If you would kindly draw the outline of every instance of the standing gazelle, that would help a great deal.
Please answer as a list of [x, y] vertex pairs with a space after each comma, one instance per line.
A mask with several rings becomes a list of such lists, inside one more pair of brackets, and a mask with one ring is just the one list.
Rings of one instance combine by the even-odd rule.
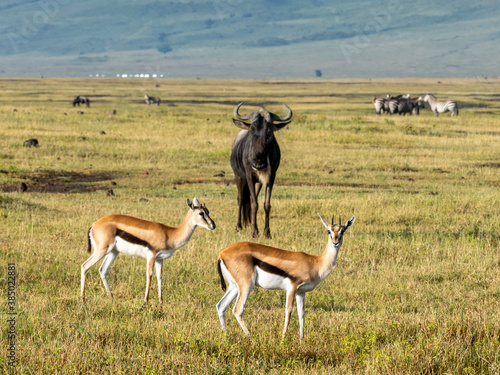
[[[355, 221], [354, 215], [343, 227], [339, 217], [339, 224], [329, 224], [320, 214], [320, 218], [328, 233], [328, 243], [323, 253], [318, 256], [297, 252], [283, 250], [255, 243], [243, 242], [233, 244], [221, 250], [218, 257], [217, 264], [222, 289], [226, 292], [216, 306], [222, 329], [226, 331], [225, 313], [230, 303], [237, 297], [233, 312], [236, 318], [246, 335], [250, 333], [243, 319], [243, 313], [244, 307], [252, 288], [256, 285], [266, 289], [276, 289], [286, 291], [286, 303], [285, 320], [283, 332], [284, 337], [288, 326], [293, 307], [293, 299], [296, 298], [300, 329], [300, 338], [304, 338], [304, 301], [305, 293], [311, 291], [330, 274], [334, 266], [343, 241], [343, 234]], [[230, 284], [227, 291], [225, 280]]]
[[99, 269], [100, 277], [109, 296], [113, 301], [113, 296], [106, 278], [107, 272], [119, 253], [147, 258], [146, 289], [144, 302], [148, 302], [150, 286], [153, 272], [153, 266], [155, 267], [158, 284], [159, 301], [162, 302], [162, 275], [163, 261], [171, 256], [189, 241], [196, 227], [200, 226], [212, 231], [217, 226], [209, 216], [209, 212], [205, 205], [201, 205], [195, 197], [192, 202], [187, 198], [188, 211], [182, 224], [176, 228], [167, 226], [160, 223], [152, 222], [125, 215], [112, 215], [106, 216], [93, 223], [88, 232], [88, 253], [93, 245], [94, 253], [81, 265], [81, 297], [84, 302], [85, 275], [92, 266], [104, 257], [104, 261]]

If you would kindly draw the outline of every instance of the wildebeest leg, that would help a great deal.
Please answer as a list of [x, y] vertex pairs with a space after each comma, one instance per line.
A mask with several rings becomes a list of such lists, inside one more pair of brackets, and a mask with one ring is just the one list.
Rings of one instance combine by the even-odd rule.
[[256, 191], [256, 186], [253, 182], [253, 177], [251, 174], [247, 174], [247, 178], [248, 186], [250, 194], [251, 215], [252, 233], [252, 237], [254, 238], [258, 237], [259, 233], [257, 223], [257, 219], [258, 203]]
[[267, 239], [271, 239], [272, 237], [270, 232], [269, 223], [269, 219], [271, 207], [270, 200], [271, 202], [271, 197], [272, 189], [274, 182], [274, 176], [271, 176], [269, 183], [266, 185], [265, 196], [264, 208], [265, 212], [265, 225], [264, 234]]
[[237, 233], [241, 228], [242, 230], [242, 221], [243, 199], [243, 192], [246, 181], [245, 179], [236, 176], [236, 183], [238, 191], [237, 201], [238, 203], [238, 216], [236, 229]]

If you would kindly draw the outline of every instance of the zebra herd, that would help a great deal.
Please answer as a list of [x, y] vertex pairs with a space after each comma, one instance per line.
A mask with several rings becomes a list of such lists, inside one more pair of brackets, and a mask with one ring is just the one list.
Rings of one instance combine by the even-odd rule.
[[439, 113], [450, 111], [452, 116], [458, 116], [458, 104], [454, 101], [449, 101], [439, 102], [434, 95], [428, 93], [424, 98], [418, 97], [411, 98], [410, 94], [404, 95], [399, 95], [395, 97], [389, 95], [385, 98], [379, 98], [375, 97], [373, 103], [377, 114], [382, 114], [386, 113], [393, 114], [404, 114], [409, 113], [415, 115], [419, 115], [420, 109], [424, 109], [425, 107], [424, 103], [428, 103], [431, 109], [437, 117]]

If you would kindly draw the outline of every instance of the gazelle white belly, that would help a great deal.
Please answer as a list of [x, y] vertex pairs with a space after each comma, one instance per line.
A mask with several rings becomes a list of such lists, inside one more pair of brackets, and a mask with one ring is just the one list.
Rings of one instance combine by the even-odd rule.
[[115, 244], [115, 249], [119, 252], [131, 256], [136, 256], [141, 257], [146, 259], [147, 255], [150, 250], [146, 247], [138, 244], [134, 244], [129, 242], [125, 240], [120, 237], [116, 237]]
[[[134, 244], [129, 242], [125, 240], [120, 237], [116, 237], [115, 248], [118, 252], [131, 256], [135, 256], [147, 259], [150, 252], [149, 248], [138, 244]], [[175, 253], [175, 249], [170, 250], [165, 250], [161, 251], [157, 254], [156, 259], [160, 260], [164, 260], [170, 257]]]
[[267, 272], [258, 267], [255, 267], [256, 272], [255, 281], [255, 285], [259, 286], [263, 288], [268, 289], [286, 290], [290, 284], [290, 280], [282, 276]]

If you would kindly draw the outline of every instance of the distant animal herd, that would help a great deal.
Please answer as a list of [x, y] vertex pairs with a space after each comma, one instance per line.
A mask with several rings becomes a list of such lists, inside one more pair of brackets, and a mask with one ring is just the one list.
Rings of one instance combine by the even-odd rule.
[[[304, 338], [304, 294], [313, 290], [331, 273], [343, 242], [343, 235], [355, 220], [354, 216], [343, 225], [341, 219], [336, 223], [333, 217], [330, 222], [320, 216], [320, 220], [329, 233], [324, 253], [319, 256], [293, 251], [288, 251], [252, 242], [239, 242], [228, 246], [220, 251], [217, 261], [217, 269], [224, 295], [216, 307], [221, 326], [226, 331], [225, 312], [231, 302], [236, 299], [233, 312], [245, 335], [250, 333], [243, 319], [243, 308], [254, 285], [267, 289], [277, 289], [286, 291], [286, 310], [283, 337], [286, 333], [295, 299], [299, 318], [300, 338]], [[81, 265], [81, 300], [85, 302], [85, 275], [93, 265], [104, 259], [99, 269], [99, 273], [109, 297], [114, 299], [106, 276], [109, 268], [120, 253], [142, 257], [147, 260], [146, 289], [144, 301], [148, 302], [153, 270], [157, 276], [159, 301], [162, 301], [162, 279], [163, 261], [171, 256], [188, 242], [197, 226], [213, 231], [217, 227], [210, 217], [208, 208], [194, 197], [193, 201], [187, 199], [188, 211], [180, 226], [174, 227], [125, 215], [108, 215], [94, 222], [88, 231], [88, 252], [93, 254]], [[264, 237], [272, 239], [270, 228], [271, 195], [281, 157], [280, 149], [274, 134], [289, 124], [293, 116], [292, 110], [284, 104], [286, 115], [279, 116], [263, 108], [245, 115], [239, 114], [243, 101], [233, 109], [233, 122], [240, 130], [232, 143], [230, 161], [235, 177], [238, 204], [236, 231], [251, 223], [253, 238], [260, 236], [257, 224], [258, 196], [261, 189], [265, 189], [264, 209], [265, 214]], [[426, 102], [436, 115], [450, 111], [452, 116], [458, 115], [458, 107], [455, 101], [440, 102], [430, 93], [423, 97], [412, 97], [408, 94], [374, 99], [373, 103], [377, 114], [407, 114], [418, 115]], [[73, 101], [73, 106], [84, 104], [90, 108], [89, 97], [79, 95]], [[145, 104], [161, 104], [160, 98], [144, 95]], [[24, 147], [38, 147], [37, 139], [30, 139], [24, 142]], [[18, 191], [26, 191], [25, 185]]]
[[425, 104], [426, 102], [437, 117], [440, 113], [451, 112], [451, 116], [458, 116], [458, 106], [456, 101], [438, 101], [436, 97], [430, 93], [429, 93], [423, 97], [415, 97], [411, 98], [410, 94], [393, 96], [387, 94], [386, 98], [376, 97], [374, 98], [373, 103], [376, 114], [389, 114], [391, 115], [396, 114], [405, 115], [408, 113], [414, 115], [419, 115], [419, 110], [425, 108]]

